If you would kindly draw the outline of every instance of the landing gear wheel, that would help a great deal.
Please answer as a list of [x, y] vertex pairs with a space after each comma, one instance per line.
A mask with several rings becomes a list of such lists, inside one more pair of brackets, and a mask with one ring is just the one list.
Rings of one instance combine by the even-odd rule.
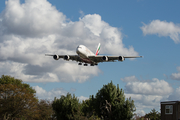
[[84, 66], [89, 66], [86, 64], [84, 64]]
[[82, 65], [82, 63], [78, 63], [78, 65]]

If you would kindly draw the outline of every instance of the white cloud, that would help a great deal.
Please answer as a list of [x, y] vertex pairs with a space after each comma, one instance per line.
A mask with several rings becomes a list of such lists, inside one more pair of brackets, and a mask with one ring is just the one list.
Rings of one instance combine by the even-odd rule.
[[[101, 48], [101, 52], [111, 54], [131, 55], [138, 55], [138, 54], [131, 45], [129, 48], [129, 49], [124, 47], [124, 44], [122, 42], [122, 33], [117, 29], [119, 28], [112, 27], [107, 23], [102, 20], [100, 15], [96, 14], [90, 15], [90, 14], [85, 16], [79, 21], [83, 21], [85, 25], [84, 25], [86, 29], [90, 30], [94, 35], [95, 42], [96, 41], [101, 42], [102, 46]], [[92, 35], [91, 37], [91, 42], [92, 40]]]
[[85, 14], [81, 9], [79, 12], [81, 15], [82, 18], [83, 16], [84, 18]]
[[[18, 79], [20, 79], [24, 81], [25, 82], [58, 82], [62, 79], [58, 79], [57, 75], [49, 71], [46, 70], [48, 70], [48, 66], [43, 67], [37, 66], [33, 66], [26, 64], [24, 64], [16, 62], [8, 61], [4, 61], [6, 62], [0, 62], [0, 66], [3, 68], [0, 72], [1, 75], [5, 74], [6, 75], [10, 75]], [[47, 69], [44, 69], [45, 68]], [[41, 71], [38, 71], [39, 70]]]
[[180, 67], [177, 67], [177, 69], [178, 73], [172, 73], [170, 77], [172, 78], [170, 79], [176, 80], [180, 80]]
[[89, 99], [88, 97], [81, 96], [77, 98], [80, 100], [81, 101]]
[[[37, 86], [33, 86], [34, 87], [32, 88], [36, 90], [36, 96], [39, 98], [37, 99], [41, 99], [54, 100], [55, 96], [56, 98], [60, 98], [63, 94], [63, 96], [67, 96], [65, 95], [69, 92], [67, 91], [62, 88], [53, 89], [49, 91], [47, 91], [41, 87]], [[81, 101], [89, 99], [88, 97], [80, 96], [81, 97], [76, 97]]]
[[6, 3], [6, 7], [0, 16], [0, 59], [0, 64], [2, 69], [5, 65], [9, 66], [0, 73], [16, 76], [24, 81], [29, 82], [84, 82], [90, 78], [97, 75], [101, 72], [98, 67], [88, 67], [78, 66], [76, 62], [67, 62], [62, 60], [56, 61], [51, 58], [53, 57], [45, 57], [44, 54], [46, 53], [69, 54], [76, 54], [75, 51], [76, 47], [80, 44], [84, 44], [85, 45], [95, 52], [97, 45], [100, 42], [102, 45], [101, 53], [111, 54], [132, 55], [139, 55], [132, 46], [126, 48], [122, 41], [122, 36], [120, 31], [116, 28], [111, 26], [107, 23], [101, 19], [101, 16], [97, 14], [93, 14], [85, 15], [77, 21], [75, 22], [68, 20], [64, 14], [59, 11], [46, 0], [27, 0], [22, 5], [19, 0], [7, 0]]
[[100, 36], [100, 34], [105, 27], [109, 27], [109, 25], [105, 22], [101, 20], [101, 16], [97, 14], [91, 15], [90, 14], [85, 16], [81, 19], [79, 20], [82, 21], [85, 23], [85, 27], [89, 29], [94, 35]]
[[28, 37], [45, 36], [53, 33], [59, 31], [66, 19], [66, 18], [67, 17], [60, 12], [46, 0], [26, 0], [24, 4], [20, 4], [20, 1], [18, 0], [9, 0], [7, 1], [6, 2], [6, 8], [3, 13], [2, 20], [3, 27], [4, 27], [7, 33], [16, 34]]
[[128, 76], [130, 77], [121, 78], [122, 81], [125, 82], [131, 82], [140, 81], [134, 76]]
[[[134, 94], [126, 94], [125, 92], [125, 96], [127, 97], [131, 97], [132, 99], [133, 101], [134, 99], [134, 103], [136, 107], [136, 112], [134, 113], [136, 113], [140, 116], [144, 115], [145, 114], [144, 112], [149, 113], [151, 109], [157, 109], [155, 110], [160, 111], [160, 102], [166, 100], [168, 100], [169, 95], [165, 96], [154, 95], [150, 95]], [[143, 112], [141, 113], [140, 111], [145, 111]]]
[[172, 79], [176, 80], [180, 80], [180, 73], [172, 73], [171, 78]]
[[135, 102], [137, 108], [141, 110], [145, 108], [149, 108], [153, 109], [153, 107], [157, 108], [157, 106], [161, 103], [159, 102], [163, 99], [167, 99], [168, 98], [168, 94], [167, 96], [153, 95], [148, 95], [136, 94], [132, 94], [126, 93], [128, 94], [124, 94], [128, 97], [131, 97]]
[[159, 111], [160, 107], [160, 101], [168, 100], [169, 96], [173, 93], [173, 89], [169, 84], [169, 83], [164, 80], [160, 80], [156, 78], [147, 81], [143, 80], [139, 80], [134, 76], [129, 76], [131, 77], [127, 77], [120, 79], [125, 82], [126, 82], [125, 89], [125, 95], [128, 99], [130, 97], [135, 101], [135, 105], [137, 109], [137, 111], [145, 110], [149, 109], [150, 110], [154, 108]]
[[168, 98], [168, 100], [174, 101], [177, 100], [179, 101], [180, 97], [180, 87], [176, 88], [176, 89]]
[[138, 116], [144, 116], [146, 114], [144, 110], [139, 110], [135, 112], [137, 115]]
[[153, 20], [152, 22], [148, 24], [144, 24], [141, 28], [141, 31], [142, 29], [144, 35], [151, 34], [156, 34], [160, 36], [168, 36], [176, 43], [180, 43], [180, 36], [179, 38], [180, 31], [180, 25], [176, 24], [172, 23], [174, 22], [169, 22], [157, 20]]
[[153, 78], [155, 79], [152, 79], [152, 81], [146, 82], [139, 81], [135, 82], [128, 82], [125, 87], [126, 87], [126, 91], [129, 93], [139, 94], [148, 95], [166, 95], [170, 94], [173, 90], [173, 88], [168, 84], [169, 83], [163, 80], [158, 80], [157, 78]]
[[33, 86], [33, 87], [36, 91], [36, 95], [39, 99], [43, 99], [54, 100], [55, 96], [56, 98], [60, 98], [61, 95], [64, 95], [65, 96], [68, 92], [62, 89], [63, 88], [57, 89], [52, 89], [51, 91], [47, 91], [42, 88], [38, 86]]
[[[78, 81], [80, 83], [84, 82], [88, 79], [89, 79], [91, 75], [94, 75], [95, 76], [99, 74], [100, 72], [100, 71], [97, 66], [91, 67], [93, 66], [85, 66], [87, 67], [81, 66], [77, 67], [77, 63], [65, 63], [63, 64], [59, 67], [55, 69], [55, 71], [59, 77], [61, 80], [61, 81], [65, 82]], [[58, 75], [58, 73], [62, 73], [60, 74]], [[68, 75], [70, 76], [67, 76]]]

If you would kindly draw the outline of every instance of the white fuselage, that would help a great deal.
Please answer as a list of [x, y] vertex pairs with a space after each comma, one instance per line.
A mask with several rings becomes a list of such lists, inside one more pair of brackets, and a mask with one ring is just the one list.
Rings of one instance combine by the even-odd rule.
[[87, 57], [90, 56], [94, 56], [95, 54], [86, 47], [83, 45], [79, 45], [76, 50], [76, 52], [83, 61], [87, 63], [92, 63], [92, 61]]

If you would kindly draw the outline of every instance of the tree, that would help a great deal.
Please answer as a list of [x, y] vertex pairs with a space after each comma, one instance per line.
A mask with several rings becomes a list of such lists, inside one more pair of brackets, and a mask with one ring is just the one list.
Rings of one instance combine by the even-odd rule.
[[92, 119], [93, 120], [97, 119], [95, 120], [99, 120], [100, 119], [97, 115], [95, 111], [95, 99], [93, 95], [91, 96], [90, 96], [88, 100], [86, 100], [82, 101], [82, 109], [81, 110], [83, 114], [86, 118], [86, 119], [91, 120]]
[[69, 92], [66, 96], [61, 96], [61, 98], [59, 99], [55, 98], [52, 105], [54, 112], [55, 110], [55, 115], [57, 118], [57, 120], [63, 119], [64, 120], [74, 120], [76, 117], [76, 119], [80, 119], [82, 113], [81, 112], [81, 103], [80, 105], [79, 101], [75, 95], [72, 96]]
[[16, 79], [15, 78], [10, 76], [6, 76], [2, 75], [0, 79], [0, 118], [4, 118], [4, 117], [8, 116], [9, 119], [17, 118], [32, 119], [36, 117], [36, 110], [35, 108], [38, 102], [37, 98], [35, 96], [36, 91], [31, 87], [27, 84], [22, 82], [22, 80]]
[[129, 98], [126, 101], [125, 98], [124, 91], [121, 89], [119, 89], [119, 85], [118, 84], [116, 89], [116, 86], [111, 82], [101, 88], [96, 95], [95, 101], [95, 105], [94, 105], [96, 112], [98, 116], [104, 119], [118, 120], [122, 119], [123, 120], [128, 120], [132, 118], [133, 117], [133, 113], [135, 110], [135, 108], [134, 101]]
[[72, 96], [72, 95], [68, 93], [66, 96], [61, 96], [60, 100], [55, 98], [52, 105], [54, 112], [55, 110], [55, 115], [57, 118], [57, 120], [61, 119], [66, 120], [77, 120], [81, 119], [88, 120], [94, 120], [94, 119], [98, 120], [101, 118], [105, 120], [121, 120], [119, 119], [125, 120], [129, 120], [133, 117], [133, 113], [135, 110], [135, 108], [134, 101], [130, 99], [132, 98], [125, 99], [124, 91], [117, 86], [113, 85], [112, 80], [110, 84], [109, 82], [108, 84], [103, 86], [98, 92], [95, 98], [93, 95], [88, 98], [90, 99], [83, 101], [81, 104], [75, 95]]
[[146, 118], [150, 118], [150, 120], [161, 120], [161, 116], [159, 112], [154, 109], [153, 109], [149, 112], [151, 113], [146, 114], [145, 117]]
[[37, 113], [37, 118], [36, 116], [35, 120], [47, 120], [51, 118], [52, 119], [54, 119], [54, 112], [52, 108], [52, 103], [50, 101], [44, 100], [40, 100], [37, 105], [36, 109]]
[[88, 100], [86, 100], [82, 101], [82, 111], [86, 117], [87, 116], [89, 118], [91, 116], [95, 113], [94, 104], [95, 106], [95, 99], [93, 95], [91, 96], [90, 96]]

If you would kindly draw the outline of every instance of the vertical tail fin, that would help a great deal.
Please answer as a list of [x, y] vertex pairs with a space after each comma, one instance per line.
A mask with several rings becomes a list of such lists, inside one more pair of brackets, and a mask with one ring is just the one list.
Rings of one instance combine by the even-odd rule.
[[100, 49], [100, 44], [99, 42], [95, 55], [99, 55]]

